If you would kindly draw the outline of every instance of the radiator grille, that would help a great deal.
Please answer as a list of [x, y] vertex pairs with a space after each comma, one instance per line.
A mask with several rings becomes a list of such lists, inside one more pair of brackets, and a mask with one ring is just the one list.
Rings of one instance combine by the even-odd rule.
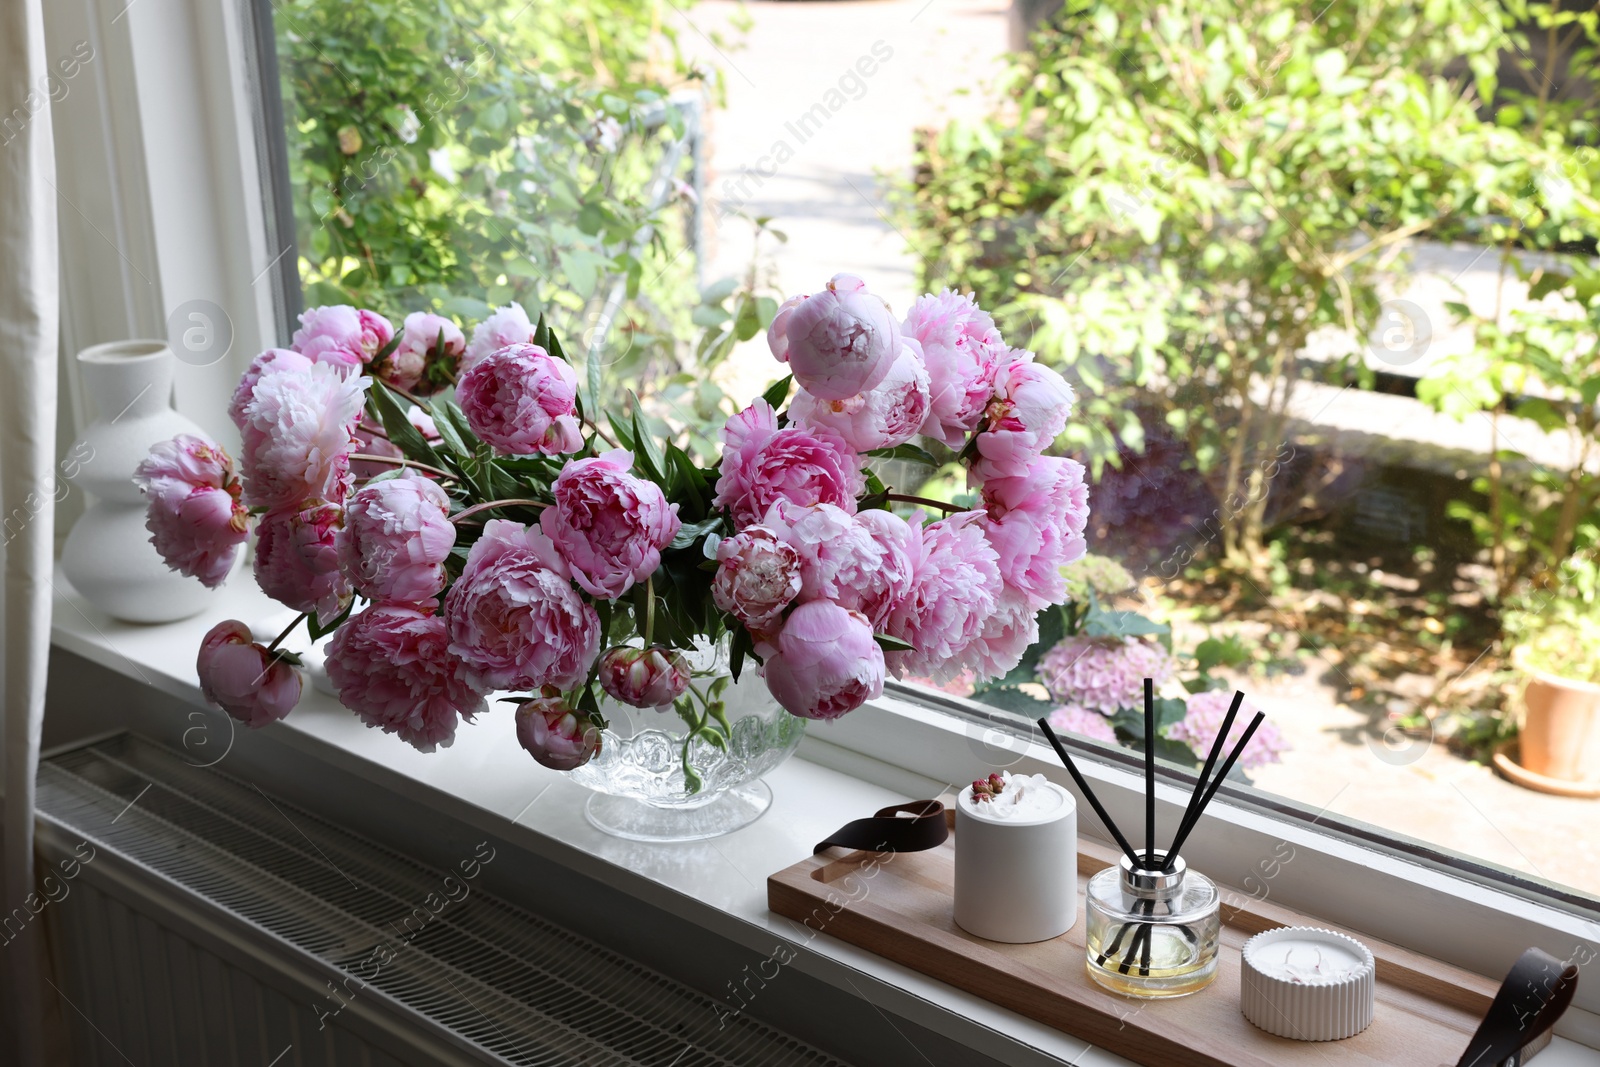
[[[276, 941], [345, 971], [498, 1062], [528, 1067], [846, 1067], [839, 1061], [745, 1015], [719, 1020], [716, 1002], [692, 989], [472, 886], [464, 899], [444, 905], [447, 872], [423, 865], [213, 769], [196, 768], [176, 753], [126, 733], [46, 760], [39, 769], [39, 809], [101, 847], [187, 888]], [[388, 963], [362, 965], [380, 944], [390, 948]], [[463, 859], [472, 856], [472, 843], [463, 841]]]

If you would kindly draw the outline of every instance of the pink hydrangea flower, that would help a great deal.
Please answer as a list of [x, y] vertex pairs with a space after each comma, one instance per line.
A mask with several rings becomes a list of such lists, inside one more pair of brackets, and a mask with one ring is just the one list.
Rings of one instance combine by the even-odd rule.
[[220, 446], [200, 436], [185, 434], [155, 445], [137, 468], [133, 479], [147, 498], [146, 527], [152, 535], [150, 541], [171, 569], [200, 580], [206, 587], [217, 588], [226, 579], [248, 534], [249, 514], [239, 503], [240, 485], [230, 457]]
[[961, 658], [965, 661], [973, 672], [974, 681], [983, 681], [1004, 676], [1019, 664], [1024, 654], [1039, 638], [1038, 609], [1027, 595], [1016, 589], [1005, 587], [997, 598], [994, 610], [984, 621], [979, 635]]
[[559, 697], [540, 697], [521, 702], [515, 716], [515, 728], [519, 743], [538, 763], [552, 770], [569, 771], [585, 765], [600, 752], [602, 733], [586, 716], [581, 716], [563, 703]]
[[202, 694], [232, 717], [250, 727], [257, 728], [282, 719], [295, 708], [304, 684], [300, 673], [286, 661], [267, 651], [264, 646], [254, 642], [249, 628], [237, 620], [227, 620], [214, 626], [203, 639], [197, 658], [197, 670]]
[[1059, 732], [1067, 732], [1092, 739], [1115, 744], [1117, 739], [1110, 721], [1101, 713], [1073, 704], [1062, 704], [1049, 714], [1048, 721], [1052, 728]]
[[979, 481], [1000, 477], [1024, 476], [1033, 460], [1045, 452], [1065, 427], [1074, 402], [1074, 391], [1056, 371], [1034, 361], [1033, 353], [1013, 350], [1009, 359], [996, 370], [993, 398], [988, 405], [976, 441], [978, 455], [971, 472]]
[[1028, 594], [1036, 608], [1065, 599], [1066, 581], [1062, 568], [1083, 556], [1087, 548], [1083, 534], [1088, 516], [1088, 497], [1081, 464], [1073, 460], [1053, 457], [1035, 457], [1020, 476], [993, 479], [984, 486], [985, 509], [979, 520], [997, 553], [1000, 572], [1007, 585]]
[[474, 363], [458, 380], [457, 397], [471, 430], [496, 450], [504, 455], [566, 454], [578, 451], [583, 443], [576, 411], [577, 377], [570, 365], [533, 344], [516, 344], [498, 350]]
[[1158, 643], [1141, 638], [1095, 637], [1077, 635], [1064, 638], [1041, 657], [1038, 666], [1038, 677], [1055, 701], [1076, 704], [1109, 716], [1126, 707], [1143, 708], [1144, 681], [1148, 678], [1158, 687], [1174, 676], [1175, 664], [1170, 653]]
[[264, 373], [283, 371], [304, 371], [312, 365], [313, 361], [300, 353], [289, 349], [268, 349], [255, 357], [243, 375], [232, 396], [228, 410], [231, 421], [242, 430], [245, 422], [245, 412], [254, 394], [256, 385]]
[[297, 611], [315, 612], [320, 620], [333, 620], [351, 597], [351, 587], [340, 569], [336, 539], [344, 520], [344, 510], [336, 505], [311, 501], [304, 509], [269, 513], [259, 522], [254, 566], [257, 583], [267, 595]]
[[326, 669], [342, 704], [357, 714], [368, 725], [396, 735], [423, 753], [451, 745], [458, 724], [486, 710], [481, 692], [472, 685], [462, 663], [451, 653], [445, 620], [430, 611], [411, 605], [375, 604], [348, 619], [335, 634], [327, 649]]
[[[1167, 737], [1189, 745], [1200, 759], [1206, 758], [1219, 733], [1234, 695], [1222, 690], [1209, 690], [1188, 695], [1186, 717], [1167, 728]], [[1237, 765], [1247, 770], [1282, 761], [1282, 755], [1291, 749], [1271, 720], [1263, 720], [1241, 754]], [[1223, 759], [1242, 735], [1244, 730], [1259, 710], [1247, 700], [1242, 702], [1223, 752]]]
[[910, 591], [913, 571], [908, 553], [911, 532], [905, 522], [886, 512], [870, 513], [857, 517], [829, 503], [803, 507], [781, 499], [769, 510], [762, 524], [795, 550], [800, 561], [801, 591], [797, 602], [825, 599], [863, 613], [874, 627], [882, 625], [891, 607]]
[[583, 683], [599, 652], [600, 624], [595, 608], [583, 601], [570, 582], [570, 571], [547, 536], [540, 531], [508, 520], [490, 520], [470, 551], [462, 573], [445, 598], [445, 617], [449, 628], [451, 653], [465, 662], [469, 679], [480, 689], [535, 690], [547, 684], [566, 691]]
[[575, 582], [591, 595], [613, 601], [659, 567], [661, 550], [670, 544], [679, 531], [678, 504], [669, 505], [660, 486], [631, 474], [632, 454], [619, 448], [591, 458], [569, 461], [553, 484], [554, 506], [545, 508], [540, 517], [541, 528], [571, 568]]
[[375, 312], [346, 305], [330, 305], [308, 309], [300, 315], [300, 327], [293, 336], [291, 343], [294, 350], [315, 361], [355, 369], [371, 361], [377, 352], [392, 340], [394, 332], [392, 324], [385, 318]]
[[856, 507], [856, 497], [866, 489], [858, 456], [832, 431], [791, 426], [780, 429], [774, 409], [761, 399], [729, 419], [721, 434], [724, 447], [714, 506], [730, 508], [737, 529], [760, 521], [774, 503], [784, 499], [803, 506], [821, 503], [832, 504], [852, 513]]
[[800, 554], [772, 530], [764, 526], [754, 525], [722, 540], [717, 547], [718, 569], [712, 583], [712, 597], [718, 608], [732, 614], [755, 634], [772, 628], [785, 608], [799, 595], [801, 588]]
[[777, 358], [789, 364], [796, 382], [814, 396], [824, 400], [843, 400], [871, 389], [883, 381], [901, 350], [900, 328], [884, 301], [866, 290], [865, 283], [852, 275], [840, 274], [831, 279], [823, 291], [783, 305], [769, 328], [769, 345]]
[[532, 344], [536, 328], [520, 303], [513, 302], [497, 309], [487, 318], [476, 325], [462, 360], [461, 368], [463, 372], [485, 357], [500, 349], [516, 344]]
[[791, 419], [800, 425], [832, 431], [858, 452], [891, 447], [908, 441], [917, 435], [930, 410], [930, 384], [917, 341], [906, 339], [886, 378], [875, 387], [859, 395], [841, 400], [823, 400], [802, 389], [790, 404], [788, 412]]
[[690, 681], [690, 670], [686, 659], [680, 651], [655, 645], [648, 648], [616, 647], [609, 650], [599, 659], [598, 678], [603, 691], [620, 702], [637, 708], [661, 708], [669, 706], [686, 692]]
[[435, 392], [444, 382], [434, 382], [428, 372], [431, 362], [440, 362], [446, 368], [454, 368], [465, 352], [466, 342], [462, 331], [448, 318], [429, 312], [413, 312], [405, 318], [399, 343], [381, 365], [373, 368], [379, 377], [403, 389], [413, 392]]
[[396, 476], [371, 483], [357, 490], [348, 502], [344, 528], [338, 539], [338, 557], [342, 571], [355, 591], [369, 600], [416, 604], [435, 597], [447, 583], [444, 563], [455, 543], [456, 527], [448, 518], [450, 502], [444, 491], [433, 481], [409, 469]]
[[773, 652], [766, 659], [762, 669], [771, 693], [787, 711], [802, 718], [828, 720], [838, 718], [882, 694], [885, 668], [883, 652], [873, 637], [872, 627], [865, 616], [821, 599], [800, 605], [787, 617]]
[[341, 503], [349, 490], [349, 465], [368, 381], [364, 376], [343, 377], [335, 368], [318, 364], [299, 372], [269, 373], [262, 376], [244, 413], [243, 438], [244, 503], [274, 511], [297, 507], [307, 499]]
[[912, 645], [912, 650], [891, 652], [888, 657], [890, 668], [898, 678], [907, 674], [932, 678], [937, 684], [947, 681], [972, 665], [968, 660], [1003, 590], [995, 553], [971, 513], [960, 513], [922, 527], [912, 547], [912, 584], [909, 592], [892, 606], [884, 627], [886, 633]]
[[924, 295], [913, 304], [902, 327], [904, 334], [919, 341], [930, 382], [930, 411], [921, 432], [954, 448], [962, 447], [965, 437], [976, 428], [990, 397], [994, 374], [1007, 350], [990, 316], [978, 307], [972, 295], [963, 296], [947, 289], [937, 295]]

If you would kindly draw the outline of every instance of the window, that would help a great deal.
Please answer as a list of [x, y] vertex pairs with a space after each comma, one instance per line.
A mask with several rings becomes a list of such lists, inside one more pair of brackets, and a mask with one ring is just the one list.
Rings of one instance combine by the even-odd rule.
[[[1008, 341], [1063, 369], [1079, 392], [1073, 442], [1091, 480], [1090, 562], [1074, 569], [1079, 612], [1050, 617], [1021, 674], [995, 685], [895, 686], [881, 709], [839, 723], [824, 740], [949, 783], [991, 766], [1033, 766], [1028, 723], [1064, 705], [1115, 783], [1133, 740], [1126, 690], [1088, 693], [1089, 675], [1163, 673], [1171, 774], [1194, 759], [1177, 723], [1196, 714], [1184, 682], [1244, 688], [1288, 746], [1226, 787], [1242, 881], [1256, 840], [1318, 838], [1358, 887], [1356, 842], [1383, 846], [1383, 877], [1428, 880], [1437, 866], [1477, 879], [1474, 914], [1505, 921], [1485, 950], [1593, 910], [1600, 874], [1571, 842], [1592, 839], [1594, 801], [1526, 791], [1490, 769], [1518, 706], [1502, 626], [1542, 656], [1540, 619], [1559, 610], [1571, 647], [1587, 648], [1594, 497], [1586, 463], [1557, 446], [1593, 444], [1580, 356], [1592, 350], [1592, 95], [1582, 62], [1549, 66], [1559, 92], [1515, 94], [1528, 35], [1552, 32], [1471, 3], [1437, 16], [1448, 33], [1391, 36], [1377, 3], [1262, 7], [1255, 58], [1214, 70], [1184, 50], [1161, 85], [1150, 57], [1174, 46], [1147, 23], [1073, 0], [1007, 61], [1004, 21], [982, 4], [760, 5], [744, 27], [732, 6], [609, 1], [579, 8], [452, 0], [453, 19], [423, 18], [406, 5], [285, 0], [179, 30], [140, 8], [101, 29], [108, 62], [95, 84], [138, 88], [116, 105], [135, 120], [140, 155], [151, 184], [150, 249], [106, 229], [161, 291], [126, 315], [148, 333], [191, 298], [227, 307], [235, 346], [209, 379], [197, 368], [179, 399], [211, 417], [252, 351], [286, 340], [296, 308], [332, 301], [450, 316], [465, 332], [509, 300], [547, 315], [618, 396], [629, 388], [690, 447], [714, 448], [714, 430], [771, 377], [759, 329], [783, 295], [814, 290], [836, 269], [859, 270], [902, 311], [924, 287], [973, 288]], [[968, 491], [952, 469], [895, 462], [896, 487], [946, 501]], [[1316, 900], [1320, 869], [1290, 865], [1271, 893]], [[1282, 114], [1309, 116], [1294, 168], [1270, 133]], [[196, 159], [195, 129], [212, 163], [186, 186], [173, 178]], [[1459, 182], [1481, 162], [1494, 187], [1469, 197]], [[197, 40], [217, 47], [222, 74], [193, 62]], [[1443, 86], [1451, 105], [1424, 122], [1414, 116]], [[1553, 34], [1569, 50], [1588, 32], [1576, 22]], [[1071, 653], [1053, 654], [1071, 627], [1087, 627]], [[1012, 93], [987, 88], [1013, 62]], [[1228, 146], [1273, 144], [1270, 161]], [[240, 88], [253, 62], [261, 97]], [[1460, 325], [1451, 285], [1468, 289]]]

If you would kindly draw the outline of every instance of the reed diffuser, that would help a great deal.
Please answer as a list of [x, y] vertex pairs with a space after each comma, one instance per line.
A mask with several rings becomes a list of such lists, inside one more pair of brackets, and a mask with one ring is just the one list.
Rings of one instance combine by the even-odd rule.
[[1038, 723], [1084, 796], [1124, 854], [1116, 866], [1100, 871], [1088, 881], [1086, 908], [1087, 974], [1100, 985], [1119, 993], [1144, 999], [1184, 996], [1206, 987], [1216, 976], [1220, 920], [1220, 896], [1213, 881], [1187, 867], [1179, 852], [1223, 781], [1227, 777], [1264, 718], [1259, 711], [1219, 769], [1218, 761], [1245, 695], [1237, 691], [1168, 848], [1156, 848], [1155, 785], [1155, 725], [1153, 680], [1145, 679], [1145, 846], [1142, 852], [1135, 849], [1104, 808], [1045, 719]]

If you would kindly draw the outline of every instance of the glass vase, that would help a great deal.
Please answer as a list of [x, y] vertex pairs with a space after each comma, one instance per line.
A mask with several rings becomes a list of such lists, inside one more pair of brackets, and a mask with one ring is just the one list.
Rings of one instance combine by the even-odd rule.
[[[804, 721], [789, 714], [773, 699], [751, 660], [747, 660], [739, 682], [726, 681], [720, 695], [729, 729], [725, 749], [701, 737], [690, 738], [690, 728], [671, 707], [642, 710], [607, 699], [599, 705], [607, 723], [598, 755], [569, 776], [594, 792], [584, 809], [589, 822], [606, 833], [632, 840], [665, 842], [702, 840], [727, 834], [757, 820], [772, 803], [771, 789], [760, 779], [793, 754], [804, 734]], [[687, 655], [696, 696], [710, 694], [714, 683], [729, 677], [726, 641]], [[685, 761], [694, 775], [685, 775]]]

